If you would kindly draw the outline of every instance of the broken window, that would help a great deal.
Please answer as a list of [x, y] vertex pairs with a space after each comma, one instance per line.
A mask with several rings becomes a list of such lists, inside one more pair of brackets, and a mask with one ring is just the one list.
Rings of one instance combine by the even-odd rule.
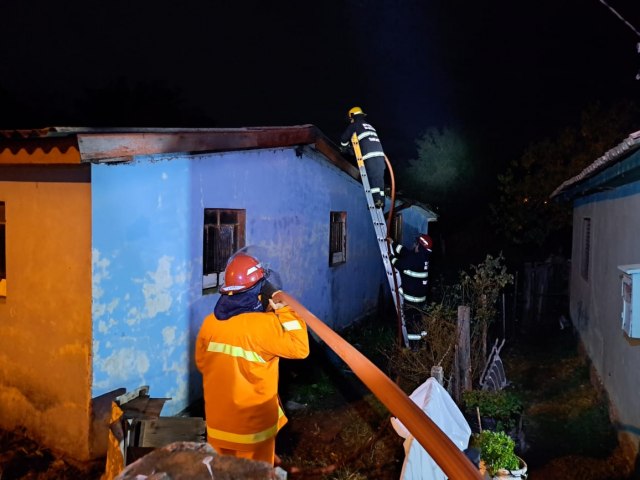
[[204, 209], [203, 251], [203, 289], [217, 289], [224, 281], [224, 271], [228, 260], [236, 251], [245, 246], [245, 223], [246, 215], [245, 210], [219, 209]]
[[582, 246], [581, 269], [581, 275], [585, 280], [589, 281], [589, 266], [590, 260], [591, 238], [591, 218], [583, 218], [582, 239]]
[[330, 240], [329, 265], [332, 266], [346, 262], [346, 212], [330, 212]]
[[0, 201], [0, 297], [6, 297], [6, 231], [5, 208], [5, 203]]

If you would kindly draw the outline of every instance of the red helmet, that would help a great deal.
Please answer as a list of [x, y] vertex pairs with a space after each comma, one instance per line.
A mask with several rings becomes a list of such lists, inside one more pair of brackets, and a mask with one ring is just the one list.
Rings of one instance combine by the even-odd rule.
[[259, 281], [265, 277], [265, 270], [257, 259], [245, 253], [238, 253], [230, 258], [225, 270], [224, 285], [219, 288], [221, 293], [228, 294], [239, 293], [249, 289]]
[[433, 242], [430, 236], [426, 234], [422, 234], [417, 237], [418, 244], [430, 253], [432, 250]]

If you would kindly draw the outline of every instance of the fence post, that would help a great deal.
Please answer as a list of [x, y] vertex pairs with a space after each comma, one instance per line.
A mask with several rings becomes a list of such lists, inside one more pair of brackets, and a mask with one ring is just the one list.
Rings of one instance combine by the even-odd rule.
[[470, 354], [470, 306], [459, 306], [457, 319], [458, 335], [458, 377], [461, 379], [458, 385], [459, 389], [459, 397], [461, 397], [463, 391], [467, 391], [472, 389], [471, 367]]
[[432, 366], [431, 369], [431, 377], [435, 378], [437, 382], [441, 384], [439, 385], [443, 385], [444, 381], [444, 376], [443, 367], [438, 365], [439, 366]]

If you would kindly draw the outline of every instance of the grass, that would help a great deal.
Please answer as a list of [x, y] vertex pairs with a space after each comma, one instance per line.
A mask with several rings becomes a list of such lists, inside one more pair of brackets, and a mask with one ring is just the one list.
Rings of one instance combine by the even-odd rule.
[[[607, 398], [596, 390], [590, 383], [588, 360], [579, 354], [577, 348], [577, 338], [571, 333], [564, 332], [523, 339], [520, 346], [507, 352], [505, 358], [507, 377], [522, 394], [526, 402], [523, 425], [529, 450], [524, 454], [531, 470], [553, 461], [557, 463], [560, 457], [568, 456], [590, 457], [594, 459], [606, 459], [615, 453], [617, 445], [617, 434], [609, 419]], [[556, 472], [559, 478], [567, 478]]]

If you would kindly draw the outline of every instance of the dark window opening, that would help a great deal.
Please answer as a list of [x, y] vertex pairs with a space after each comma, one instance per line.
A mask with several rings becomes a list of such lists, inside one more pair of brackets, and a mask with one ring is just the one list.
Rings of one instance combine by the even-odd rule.
[[403, 234], [403, 227], [402, 214], [396, 214], [393, 218], [391, 224], [391, 234], [390, 236], [396, 244], [402, 244]]
[[245, 227], [246, 215], [245, 210], [215, 209], [205, 209], [204, 214], [203, 249], [203, 289], [216, 289], [224, 282], [224, 271], [228, 260], [232, 254], [245, 246]]
[[330, 212], [330, 240], [329, 265], [332, 266], [346, 262], [346, 212]]
[[590, 252], [591, 248], [591, 218], [583, 218], [582, 243], [581, 271], [581, 275], [585, 280], [589, 281]]

